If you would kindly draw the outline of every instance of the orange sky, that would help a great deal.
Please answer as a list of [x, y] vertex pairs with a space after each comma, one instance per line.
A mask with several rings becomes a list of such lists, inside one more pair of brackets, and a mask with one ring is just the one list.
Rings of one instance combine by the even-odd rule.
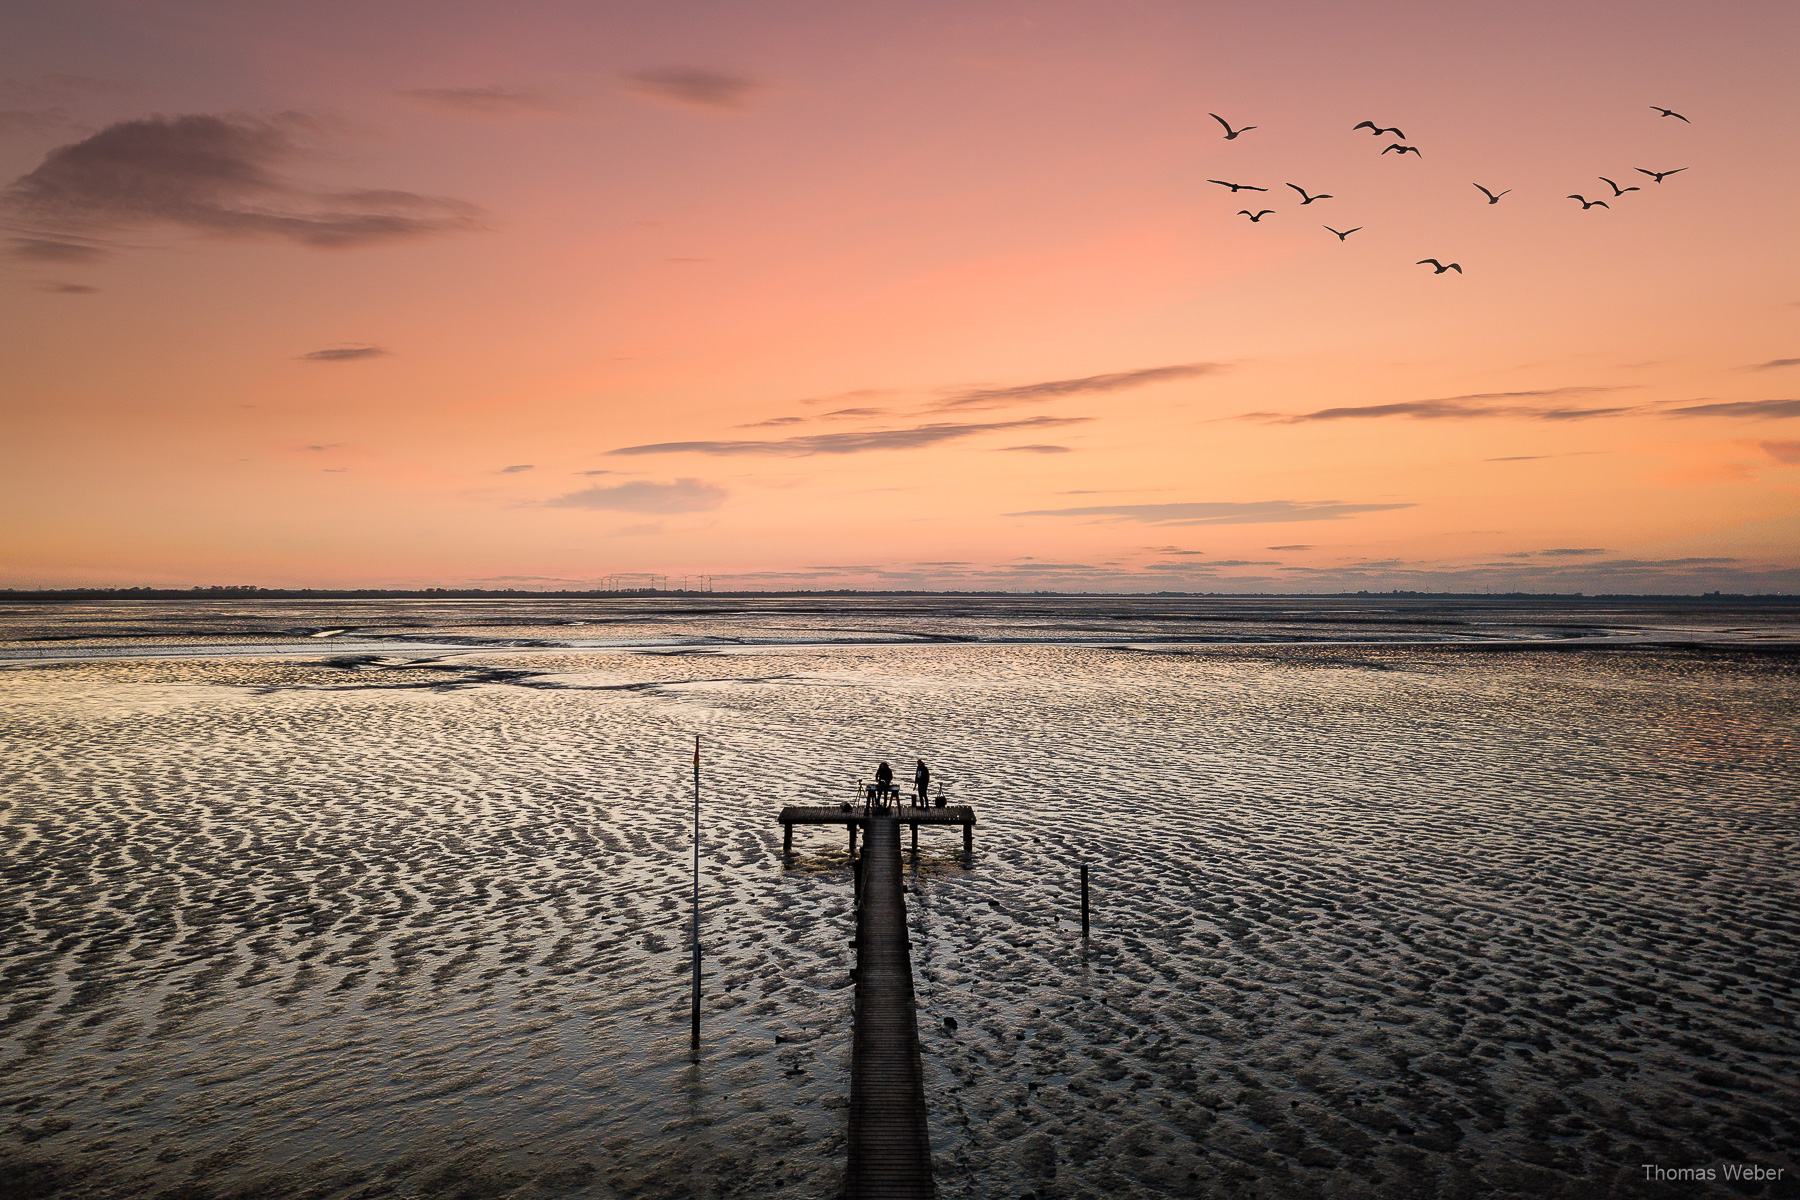
[[[1800, 585], [1800, 166], [1793, 135], [1800, 10], [1790, 3], [1469, 4], [919, 3], [312, 3], [290, 6], [73, 0], [11, 17], [0, 47], [0, 202], [3, 546], [0, 586], [157, 585], [589, 587], [629, 573], [714, 577], [714, 587], [908, 587], [1238, 591], [1385, 589], [1794, 592]], [[1386, 154], [1363, 120], [1401, 128], [1420, 155]], [[1210, 113], [1256, 128], [1228, 141]]]

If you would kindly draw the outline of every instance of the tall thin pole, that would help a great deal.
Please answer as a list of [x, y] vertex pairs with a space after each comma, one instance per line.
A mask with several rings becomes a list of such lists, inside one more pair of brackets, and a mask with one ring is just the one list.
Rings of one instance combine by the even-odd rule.
[[1089, 889], [1088, 866], [1084, 862], [1080, 867], [1081, 926], [1083, 939], [1087, 938], [1089, 934]]
[[701, 975], [699, 875], [700, 841], [699, 808], [700, 802], [700, 736], [695, 736], [693, 776], [694, 804], [692, 958], [691, 1058], [698, 1062], [700, 1043]]

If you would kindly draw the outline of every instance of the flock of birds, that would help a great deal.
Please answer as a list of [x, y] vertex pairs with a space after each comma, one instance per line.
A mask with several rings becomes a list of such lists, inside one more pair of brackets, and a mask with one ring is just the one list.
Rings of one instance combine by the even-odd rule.
[[[1380, 154], [1396, 153], [1400, 157], [1410, 154], [1423, 158], [1418, 147], [1406, 144], [1406, 136], [1398, 127], [1382, 127], [1371, 121], [1364, 120], [1352, 127], [1352, 132], [1366, 128], [1377, 138], [1390, 135], [1400, 139], [1384, 148]], [[1211, 178], [1207, 182], [1228, 188], [1234, 196], [1241, 191], [1268, 193], [1269, 188]], [[1286, 183], [1286, 187], [1298, 193], [1302, 208], [1317, 201], [1333, 199], [1332, 194], [1310, 194], [1301, 185]], [[1444, 263], [1434, 257], [1417, 261], [1416, 265], [1431, 265], [1438, 276], [1454, 269], [1460, 275], [1464, 270], [1458, 262]], [[1251, 125], [1235, 128], [1221, 116], [1209, 113], [1225, 129], [1224, 140], [1233, 140], [1258, 127]], [[1663, 171], [1633, 168], [1659, 185], [1668, 177], [1689, 169], [1681, 167]], [[1597, 177], [1612, 189], [1612, 199], [1617, 199], [1630, 192], [1643, 190], [1637, 185], [1623, 187], [1608, 177]], [[1478, 183], [1473, 183], [1489, 205], [1496, 204], [1513, 189], [1496, 192]], [[1570, 194], [1567, 198], [1578, 200], [1584, 212], [1594, 207], [1611, 208], [1605, 199], [1589, 200], [1582, 195]], [[1265, 208], [1254, 212], [1248, 209], [1237, 210], [1254, 224], [1277, 211]], [[1651, 105], [1651, 109], [1665, 118], [1675, 118], [1691, 125], [1689, 119], [1672, 109]], [[1359, 226], [1345, 230], [1322, 225], [1341, 242], [1365, 227]]]

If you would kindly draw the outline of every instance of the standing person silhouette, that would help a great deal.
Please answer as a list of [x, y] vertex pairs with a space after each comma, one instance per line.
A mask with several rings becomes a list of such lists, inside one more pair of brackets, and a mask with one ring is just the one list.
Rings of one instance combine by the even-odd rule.
[[894, 775], [891, 767], [885, 760], [878, 765], [875, 775], [876, 783], [876, 795], [884, 805], [889, 795], [897, 796], [897, 790], [894, 786], [893, 781]]
[[918, 759], [915, 771], [914, 781], [916, 794], [914, 803], [918, 807], [927, 807], [930, 782], [930, 771], [923, 759]]

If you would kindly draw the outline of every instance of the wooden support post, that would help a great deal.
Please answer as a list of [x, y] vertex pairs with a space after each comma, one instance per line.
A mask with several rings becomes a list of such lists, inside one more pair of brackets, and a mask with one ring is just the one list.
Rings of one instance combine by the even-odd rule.
[[854, 860], [856, 850], [856, 826], [853, 821], [847, 825], [849, 840], [849, 853]]
[[1089, 933], [1089, 891], [1088, 868], [1084, 862], [1080, 867], [1081, 917], [1081, 926], [1083, 939], [1087, 938]]
[[784, 823], [784, 847], [783, 852], [784, 856], [791, 856], [792, 852], [792, 844], [793, 826], [790, 821], [789, 823]]
[[916, 821], [911, 824], [911, 850], [912, 854], [916, 859], [918, 852], [918, 824]]
[[964, 850], [965, 854], [972, 854], [972, 832], [973, 828], [972, 823], [965, 822], [963, 825], [964, 843]]

